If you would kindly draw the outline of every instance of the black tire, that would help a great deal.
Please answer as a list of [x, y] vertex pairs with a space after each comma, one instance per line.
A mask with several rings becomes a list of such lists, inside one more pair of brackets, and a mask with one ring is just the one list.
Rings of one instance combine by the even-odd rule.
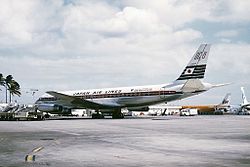
[[103, 119], [105, 117], [101, 114], [92, 114], [92, 119]]
[[123, 119], [124, 117], [124, 116], [120, 111], [118, 112], [116, 111], [112, 113], [112, 119]]

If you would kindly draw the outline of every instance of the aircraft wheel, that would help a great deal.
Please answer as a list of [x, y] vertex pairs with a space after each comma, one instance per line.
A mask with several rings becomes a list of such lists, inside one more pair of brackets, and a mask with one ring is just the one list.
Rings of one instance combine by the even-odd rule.
[[50, 116], [47, 112], [44, 116], [44, 118], [49, 118]]
[[112, 118], [115, 119], [123, 119], [124, 117], [124, 116], [121, 112], [121, 111], [118, 112], [116, 111], [112, 113]]
[[105, 117], [101, 114], [92, 114], [92, 119], [103, 119]]

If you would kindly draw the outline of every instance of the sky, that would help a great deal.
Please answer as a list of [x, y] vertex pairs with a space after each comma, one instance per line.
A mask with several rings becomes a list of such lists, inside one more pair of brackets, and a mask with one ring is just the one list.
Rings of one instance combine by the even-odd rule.
[[[13, 98], [21, 103], [31, 103], [47, 91], [52, 90], [58, 91], [127, 86], [159, 84], [172, 82], [178, 77], [201, 43], [212, 43], [211, 49], [204, 81], [216, 84], [232, 82], [229, 86], [214, 89], [200, 95], [183, 100], [174, 102], [171, 104], [211, 104], [221, 102], [226, 93], [230, 92], [232, 96], [232, 103], [237, 104], [241, 103], [241, 96], [240, 87], [244, 85], [247, 97], [250, 99], [250, 10], [250, 1], [240, 0], [167, 0], [148, 1], [142, 0], [24, 0], [0, 0], [0, 72], [5, 76], [11, 74], [21, 85], [22, 96]], [[0, 92], [0, 102], [5, 101], [4, 88]], [[32, 97], [31, 89], [39, 89]]]

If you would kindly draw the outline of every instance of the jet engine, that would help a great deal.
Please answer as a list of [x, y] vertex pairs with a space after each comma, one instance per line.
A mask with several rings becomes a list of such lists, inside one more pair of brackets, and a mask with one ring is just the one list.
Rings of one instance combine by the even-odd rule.
[[37, 107], [38, 110], [44, 112], [52, 112], [57, 111], [58, 112], [62, 112], [63, 108], [63, 107], [58, 105], [52, 104], [38, 104]]

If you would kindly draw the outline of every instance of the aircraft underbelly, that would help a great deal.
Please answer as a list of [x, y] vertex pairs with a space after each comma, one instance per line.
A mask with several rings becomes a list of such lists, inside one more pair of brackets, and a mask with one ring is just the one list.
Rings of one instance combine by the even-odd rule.
[[187, 96], [189, 95], [177, 94], [175, 95], [167, 95], [161, 96], [163, 95], [151, 96], [146, 96], [128, 97], [108, 98], [104, 99], [97, 99], [93, 100], [93, 102], [104, 105], [107, 105], [113, 107], [126, 107], [139, 106], [152, 105], [160, 103], [172, 101], [182, 98], [182, 96]]
[[136, 97], [122, 97], [114, 98], [98, 99], [92, 100], [95, 102], [99, 104], [108, 105], [114, 107], [120, 107], [137, 106], [143, 106], [141, 105], [156, 103], [163, 100], [160, 96], [140, 96]]
[[139, 106], [152, 105], [165, 102], [172, 101], [177, 99], [180, 98], [181, 95], [172, 95], [164, 96], [166, 95], [162, 96], [158, 95], [159, 96], [142, 96], [130, 98], [128, 97], [119, 99], [117, 102], [118, 103], [122, 106], [127, 106], [125, 107], [132, 106]]
[[118, 99], [117, 103], [118, 103], [122, 106], [131, 106], [138, 105], [140, 106], [142, 104], [156, 102], [162, 100], [160, 97], [161, 96], [140, 96], [136, 97], [125, 97]]

